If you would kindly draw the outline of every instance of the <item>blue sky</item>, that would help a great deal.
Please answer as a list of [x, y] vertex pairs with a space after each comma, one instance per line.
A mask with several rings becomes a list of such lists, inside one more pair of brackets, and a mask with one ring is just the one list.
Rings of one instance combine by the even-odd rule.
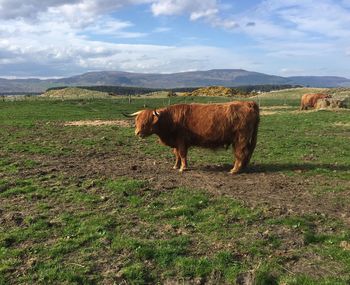
[[0, 77], [13, 78], [39, 77], [43, 78], [69, 76], [89, 71], [110, 70], [151, 73], [165, 73], [223, 68], [237, 68], [284, 76], [307, 75], [332, 75], [350, 77], [350, 0], [288, 0], [282, 1], [270, 0], [128, 0], [0, 0]]

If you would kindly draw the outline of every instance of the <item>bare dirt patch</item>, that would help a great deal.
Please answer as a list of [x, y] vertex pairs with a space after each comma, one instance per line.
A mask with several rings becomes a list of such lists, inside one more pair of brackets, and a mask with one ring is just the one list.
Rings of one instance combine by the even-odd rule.
[[[297, 170], [303, 171], [303, 165], [287, 165], [251, 164], [247, 173], [235, 175], [227, 173], [233, 165], [221, 164], [193, 163], [188, 171], [180, 173], [176, 170], [172, 169], [173, 159], [146, 156], [135, 147], [130, 151], [125, 151], [122, 146], [117, 146], [114, 152], [105, 152], [93, 150], [85, 151], [78, 151], [72, 155], [62, 156], [54, 156], [49, 159], [44, 155], [32, 155], [30, 158], [38, 162], [40, 166], [29, 169], [24, 169], [18, 174], [24, 179], [36, 177], [40, 179], [43, 187], [57, 190], [56, 180], [50, 178], [61, 177], [61, 189], [68, 185], [84, 185], [84, 192], [95, 193], [101, 197], [101, 203], [95, 210], [102, 213], [108, 212], [115, 207], [115, 202], [105, 191], [94, 185], [94, 180], [104, 179], [118, 179], [122, 177], [148, 181], [149, 185], [150, 199], [163, 192], [172, 191], [180, 186], [189, 190], [203, 189], [215, 197], [230, 197], [241, 202], [245, 207], [262, 209], [261, 219], [279, 219], [312, 215], [320, 218], [327, 217], [340, 220], [346, 225], [350, 225], [350, 203], [346, 203], [350, 194], [350, 181], [339, 181], [320, 176], [308, 177], [297, 175], [291, 176], [284, 174], [281, 170]], [[293, 227], [270, 225], [265, 232], [260, 232], [258, 227], [253, 224], [251, 234], [241, 237], [263, 240], [272, 237], [277, 237], [281, 242], [281, 246], [271, 254], [284, 260], [283, 267], [292, 274], [306, 273], [316, 278], [322, 277], [325, 273], [332, 276], [342, 273], [336, 263], [324, 265], [321, 261], [321, 256], [309, 252], [298, 253], [305, 246], [302, 232]], [[7, 226], [21, 226], [26, 216], [39, 216], [38, 210], [30, 210], [41, 197], [32, 196], [31, 202], [24, 198], [16, 197], [12, 198], [11, 204], [16, 205], [21, 211], [17, 210], [5, 215], [0, 213], [0, 221]], [[97, 267], [108, 284], [119, 271], [127, 257], [108, 249], [96, 257]], [[52, 217], [59, 216], [63, 207], [73, 215], [77, 210], [77, 205], [73, 203], [58, 204], [49, 198], [50, 210]], [[335, 193], [331, 192], [315, 196], [312, 190], [318, 187], [336, 187], [340, 182], [345, 191]], [[226, 244], [218, 242], [213, 245], [213, 251], [227, 250], [236, 251], [236, 243]], [[17, 271], [26, 273], [34, 260], [28, 257]], [[330, 233], [334, 230], [315, 221], [315, 231]], [[342, 241], [339, 246], [345, 250], [349, 250], [349, 241]], [[51, 217], [49, 222], [50, 226], [60, 226], [60, 222]], [[85, 264], [74, 257], [67, 260], [72, 264]], [[17, 160], [24, 154], [13, 154], [10, 160]], [[80, 205], [79, 211], [88, 210], [85, 206]], [[46, 240], [45, 245], [54, 241]], [[244, 253], [247, 259], [252, 257]]]
[[260, 115], [264, 116], [267, 115], [273, 115], [279, 112], [275, 111], [268, 111], [262, 110], [261, 112], [260, 110]]
[[84, 120], [80, 121], [72, 121], [66, 122], [65, 121], [64, 126], [112, 126], [129, 127], [131, 126], [131, 122], [126, 120]]
[[[298, 175], [290, 176], [280, 172], [280, 170], [290, 170], [296, 173], [303, 172], [303, 165], [286, 165], [253, 164], [249, 166], [248, 173], [233, 175], [228, 172], [233, 165], [212, 165], [208, 164], [192, 165], [188, 171], [180, 173], [172, 168], [173, 160], [169, 160], [147, 157], [141, 154], [136, 150], [132, 153], [124, 153], [121, 149], [117, 149], [115, 153], [102, 153], [93, 151], [65, 157], [59, 157], [48, 162], [44, 157], [40, 167], [22, 172], [23, 178], [46, 174], [60, 173], [65, 176], [83, 180], [87, 178], [94, 179], [102, 178], [107, 179], [115, 179], [119, 177], [126, 177], [148, 181], [154, 190], [163, 191], [180, 187], [191, 189], [203, 189], [216, 195], [223, 196], [229, 196], [242, 202], [249, 207], [262, 207], [268, 209], [272, 216], [278, 217], [291, 214], [295, 215], [320, 214], [341, 220], [346, 224], [350, 225], [350, 205], [341, 201], [347, 201], [350, 191], [350, 181], [336, 181], [319, 175], [312, 177], [305, 177]], [[336, 187], [340, 185], [346, 190], [336, 194], [336, 198], [332, 192], [315, 195], [313, 189], [325, 187]], [[35, 160], [40, 161], [38, 155]]]
[[[291, 108], [284, 108], [284, 106], [276, 106], [274, 107], [264, 107], [260, 108], [260, 115], [264, 116], [266, 115], [285, 114], [297, 115], [301, 114], [319, 112], [343, 112], [350, 111], [350, 109], [340, 108], [332, 108], [318, 109], [304, 110], [300, 111], [299, 109], [295, 110]], [[347, 123], [339, 123], [343, 125], [341, 126], [348, 125]], [[283, 109], [283, 108], [287, 110], [280, 110], [278, 109]], [[292, 109], [290, 110], [287, 109]]]
[[281, 105], [280, 106], [276, 106], [260, 107], [260, 115], [273, 115], [279, 113], [281, 113], [281, 111], [286, 112], [286, 110], [291, 109], [293, 109], [293, 107]]
[[278, 109], [276, 110], [281, 109], [293, 109], [293, 107], [289, 106], [281, 105], [277, 105], [279, 106], [271, 106], [261, 107], [261, 110], [274, 110]]
[[341, 122], [337, 122], [333, 124], [335, 125], [333, 126], [339, 127], [350, 128], [350, 123]]

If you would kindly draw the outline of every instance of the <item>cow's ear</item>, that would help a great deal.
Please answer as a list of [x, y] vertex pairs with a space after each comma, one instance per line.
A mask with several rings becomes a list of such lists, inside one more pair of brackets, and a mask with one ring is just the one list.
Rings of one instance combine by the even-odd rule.
[[153, 112], [153, 115], [157, 117], [159, 117], [160, 114], [158, 114], [160, 113], [156, 111], [156, 108]]

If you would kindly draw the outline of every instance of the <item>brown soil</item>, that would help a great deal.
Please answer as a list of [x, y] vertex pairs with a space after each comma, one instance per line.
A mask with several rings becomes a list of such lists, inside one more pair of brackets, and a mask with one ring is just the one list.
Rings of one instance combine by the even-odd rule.
[[64, 123], [64, 126], [100, 126], [113, 125], [123, 127], [129, 127], [131, 124], [131, 122], [126, 120], [84, 120], [82, 121], [69, 121]]
[[273, 115], [279, 112], [275, 111], [268, 111], [262, 110], [261, 112], [260, 110], [260, 115], [264, 115], [262, 116], [267, 115]]
[[277, 106], [264, 106], [259, 109], [264, 110], [269, 110], [284, 109], [294, 109], [293, 107], [284, 105], [279, 105]]
[[333, 126], [338, 127], [342, 127], [349, 128], [350, 127], [350, 123], [338, 122], [333, 124], [335, 125]]
[[[263, 210], [263, 218], [280, 218], [292, 216], [312, 215], [339, 220], [350, 227], [350, 181], [330, 179], [321, 176], [305, 177], [299, 174], [306, 169], [301, 166], [259, 164], [250, 165], [247, 173], [233, 175], [229, 173], [231, 165], [214, 165], [203, 163], [190, 165], [190, 170], [180, 174], [177, 170], [172, 169], [173, 159], [146, 157], [135, 148], [132, 153], [126, 153], [122, 146], [116, 148], [115, 152], [82, 151], [69, 156], [55, 156], [48, 160], [47, 156], [22, 154], [18, 153], [8, 159], [21, 161], [29, 158], [39, 163], [38, 167], [30, 169], [24, 169], [19, 173], [22, 178], [57, 176], [67, 178], [69, 184], [73, 181], [81, 185], [85, 180], [102, 179], [115, 179], [119, 177], [125, 177], [149, 181], [150, 189], [155, 192], [167, 191], [179, 187], [185, 187], [189, 189], [203, 189], [215, 196], [228, 196], [240, 201], [246, 206], [252, 208], [258, 207]], [[270, 232], [280, 237], [284, 244], [273, 253], [284, 258], [283, 268], [293, 274], [302, 273], [309, 276], [318, 277], [328, 273], [333, 276], [344, 273], [337, 268], [337, 264], [323, 264], [318, 261], [321, 257], [309, 252], [296, 254], [303, 246], [303, 239], [301, 234], [290, 228], [271, 225], [266, 232], [260, 233], [257, 229], [251, 232], [258, 238], [268, 237]], [[95, 257], [98, 262], [98, 267], [108, 284], [115, 279], [120, 269], [118, 264], [122, 264], [127, 257], [110, 252], [105, 254], [101, 252]], [[25, 216], [34, 214], [31, 206], [27, 199], [21, 196], [12, 197], [11, 204], [18, 205], [20, 212], [13, 212], [9, 214], [0, 213], [0, 223], [9, 226], [21, 225]], [[338, 187], [346, 188], [343, 192], [315, 194], [314, 190], [320, 187]], [[17, 272], [27, 272], [35, 261], [28, 257], [22, 265], [18, 267]], [[52, 200], [50, 212], [54, 218], [61, 212], [62, 205], [57, 205]], [[235, 244], [219, 244], [213, 245], [212, 251], [217, 251], [222, 248], [235, 250]], [[321, 224], [317, 224], [317, 230], [324, 233], [332, 232], [333, 228], [326, 228]], [[74, 213], [77, 209], [75, 205], [64, 205], [67, 211]], [[108, 198], [103, 207], [95, 211], [110, 211]], [[293, 176], [283, 174], [280, 170], [292, 170], [297, 173]], [[345, 250], [349, 250], [349, 243], [345, 241], [338, 245]], [[73, 259], [72, 265], [77, 266], [84, 263]], [[21, 246], [28, 248], [32, 246], [30, 241]], [[88, 191], [100, 191], [92, 186]], [[53, 219], [49, 222], [53, 224], [61, 222]], [[55, 241], [53, 236], [53, 240], [47, 240], [46, 245]], [[55, 185], [47, 185], [54, 189]], [[31, 197], [35, 204], [35, 196]], [[56, 183], [49, 180], [46, 183]], [[39, 211], [33, 216], [40, 215]], [[315, 261], [318, 267], [316, 271]], [[330, 274], [327, 270], [332, 270]]]
[[[172, 169], [173, 161], [163, 159], [146, 157], [136, 152], [127, 154], [121, 150], [114, 153], [99, 153], [92, 151], [71, 156], [54, 158], [49, 161], [44, 157], [37, 156], [33, 159], [41, 162], [41, 167], [24, 171], [22, 175], [26, 177], [49, 174], [60, 173], [69, 177], [83, 180], [87, 179], [127, 177], [137, 179], [149, 180], [152, 189], [164, 191], [178, 187], [203, 189], [216, 195], [232, 197], [239, 200], [249, 207], [264, 207], [274, 216], [316, 214], [342, 220], [345, 224], [350, 225], [350, 205], [347, 201], [350, 196], [350, 181], [342, 180], [335, 180], [318, 175], [311, 177], [304, 177], [299, 174], [305, 171], [308, 166], [279, 165], [258, 164], [250, 166], [247, 173], [235, 175], [230, 174], [231, 165], [190, 165], [190, 170], [180, 174], [177, 170]], [[340, 187], [346, 190], [337, 193], [327, 192], [317, 195], [316, 190], [322, 188]], [[278, 172], [282, 170], [293, 170], [296, 175], [291, 176]]]

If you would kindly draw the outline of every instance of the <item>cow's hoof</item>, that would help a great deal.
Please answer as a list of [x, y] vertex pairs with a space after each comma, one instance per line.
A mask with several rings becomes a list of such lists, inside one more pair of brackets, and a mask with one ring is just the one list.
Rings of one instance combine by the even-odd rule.
[[242, 171], [241, 170], [237, 170], [233, 169], [228, 172], [233, 175], [238, 174]]
[[180, 167], [179, 172], [182, 173], [188, 170], [187, 168], [181, 168]]
[[175, 165], [174, 167], [173, 165], [173, 169], [180, 169], [180, 167]]

